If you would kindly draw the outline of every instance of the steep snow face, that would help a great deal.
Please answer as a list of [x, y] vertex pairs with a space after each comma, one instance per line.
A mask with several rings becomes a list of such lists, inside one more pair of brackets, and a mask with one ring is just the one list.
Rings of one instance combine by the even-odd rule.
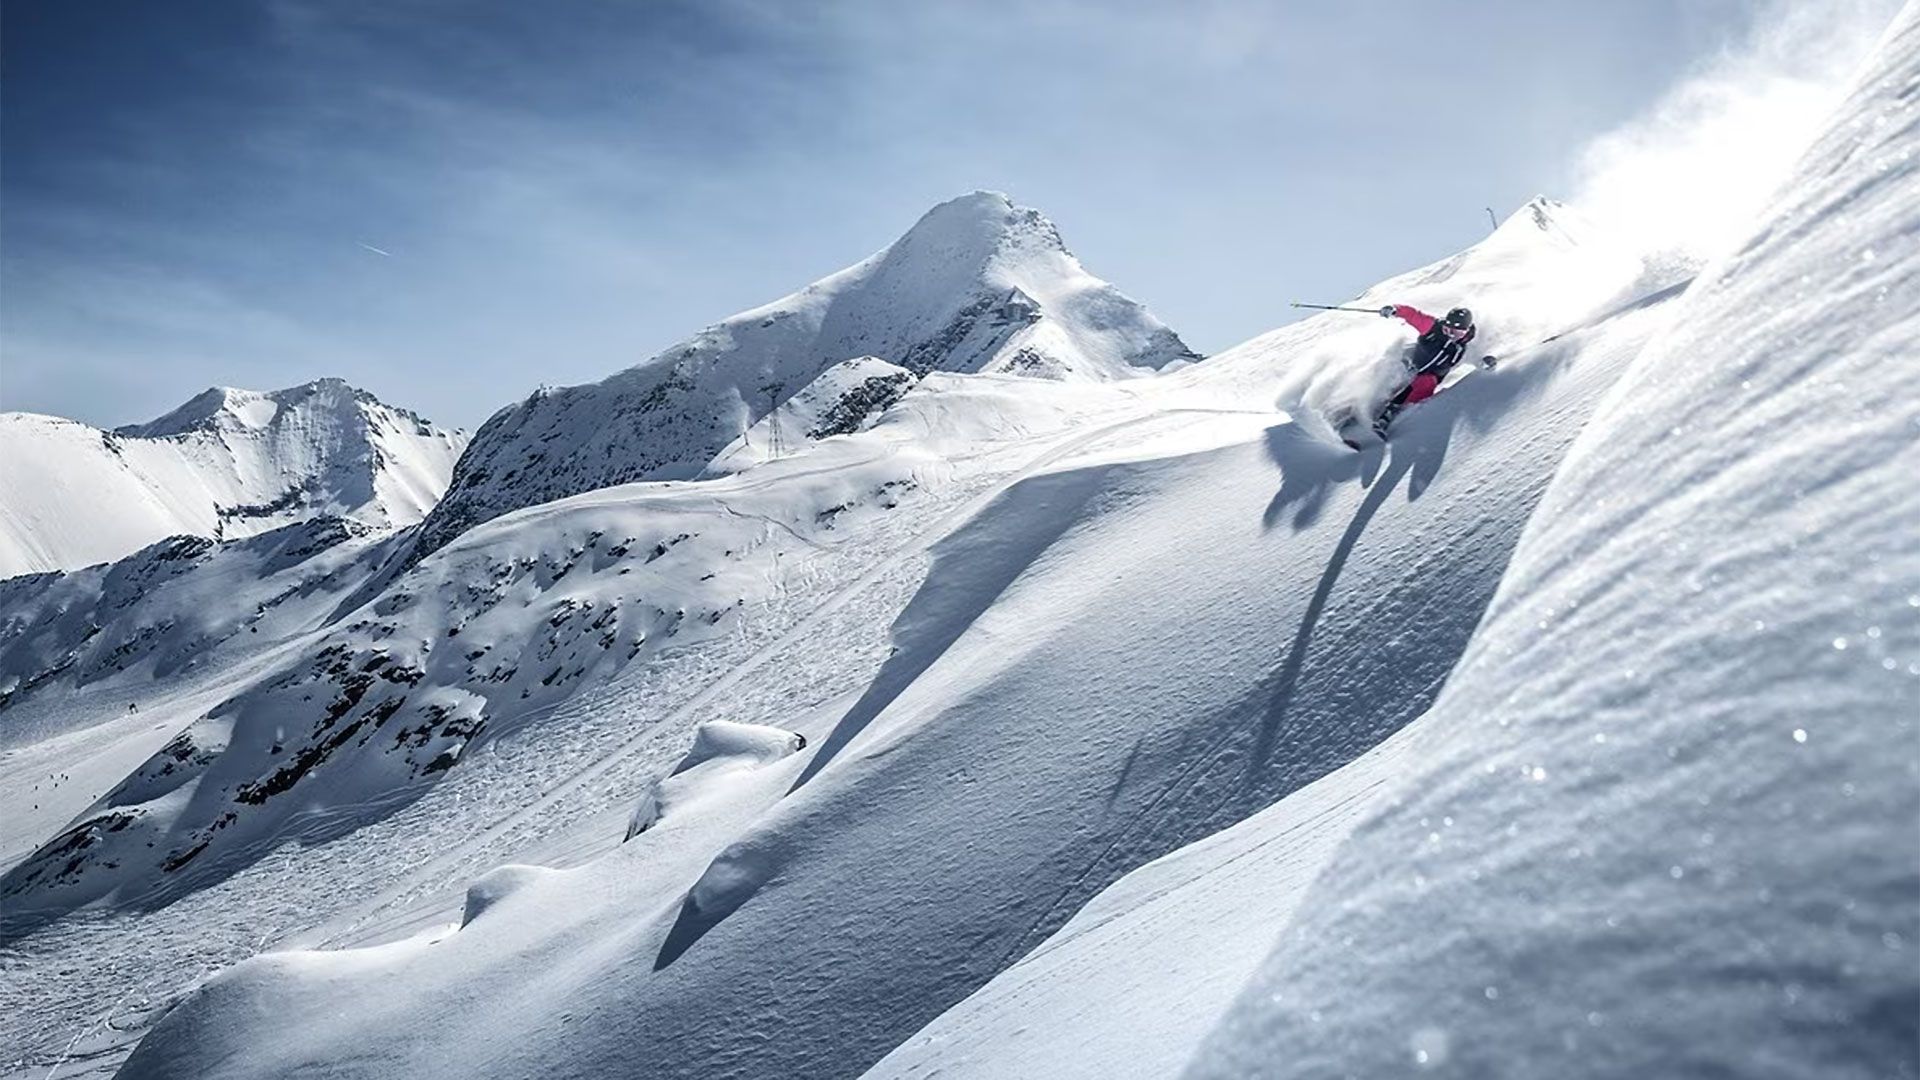
[[188, 724], [289, 644], [313, 632], [387, 557], [393, 534], [340, 518], [318, 518], [227, 543], [183, 535], [160, 541], [118, 562], [61, 574], [28, 575], [0, 581], [0, 784], [19, 795], [0, 816], [0, 870], [5, 870], [75, 820], [96, 799], [158, 752]]
[[1410, 731], [1404, 730], [1372, 752], [1254, 816], [1136, 869], [1102, 892], [1031, 953], [897, 1047], [865, 1074], [871, 1080], [886, 1078], [993, 1080], [1004, 1077], [1084, 1078], [1088, 1080], [1152, 1080], [1180, 1075], [1203, 1040], [1259, 970], [1274, 943], [1297, 916], [1316, 875], [1403, 761]]
[[[612, 840], [644, 821], [628, 848], [555, 876], [517, 872], [498, 884], [515, 913], [371, 951], [301, 952], [239, 967], [172, 1012], [129, 1065], [135, 1075], [198, 1075], [214, 1060], [231, 1075], [282, 1075], [309, 1067], [340, 1075], [854, 1075], [1044, 940], [1104, 885], [1137, 866], [1246, 817], [1362, 755], [1429, 705], [1477, 623], [1538, 497], [1592, 406], [1672, 310], [1659, 296], [1616, 304], [1639, 265], [1530, 224], [1507, 252], [1469, 253], [1448, 280], [1409, 285], [1395, 298], [1435, 307], [1471, 299], [1509, 361], [1407, 414], [1387, 451], [1356, 455], [1270, 404], [1312, 369], [1387, 363], [1406, 338], [1378, 319], [1328, 315], [1160, 378], [1077, 384], [931, 372], [865, 429], [808, 443], [803, 453], [702, 484], [639, 485], [573, 497], [556, 508], [650, 496], [694, 501], [733, 483], [804, 484], [885, 439], [923, 448], [946, 468], [964, 439], [1032, 442], [1051, 393], [1083, 399], [1064, 436], [925, 531], [925, 546], [891, 551], [898, 601], [866, 608], [862, 627], [832, 638], [809, 627], [807, 650], [764, 649], [750, 683], [718, 678], [702, 709], [807, 735], [807, 749], [767, 765], [736, 802], [678, 815], [672, 805], [604, 823]], [[1602, 266], [1558, 324], [1539, 328], [1521, 318], [1551, 273]], [[455, 553], [548, 507], [510, 514], [443, 549]], [[893, 623], [889, 642], [845, 660], [882, 611]], [[773, 587], [805, 590], [807, 569]], [[293, 1030], [269, 1018], [310, 1017]]]
[[372, 543], [373, 527], [326, 516], [224, 544], [203, 537], [172, 536], [117, 562], [69, 572], [0, 579], [0, 710], [5, 710], [0, 740], [18, 742], [42, 734], [21, 718], [22, 705], [57, 686], [67, 691], [123, 676], [130, 685], [162, 680], [212, 661], [226, 645], [253, 652], [264, 626], [271, 641], [288, 636], [293, 626], [280, 625], [289, 601], [304, 611], [294, 625], [310, 629], [310, 597], [337, 604], [343, 592], [360, 582], [352, 557]]
[[0, 577], [85, 566], [120, 558], [173, 534], [236, 539], [316, 516], [335, 516], [382, 528], [413, 524], [437, 502], [466, 439], [331, 378], [272, 393], [219, 388], [209, 390], [153, 422], [105, 431], [67, 420], [24, 413], [0, 413]]
[[1547, 493], [1483, 626], [1432, 711], [1362, 758], [1242, 823], [1128, 874], [1034, 952], [910, 1039], [870, 1072], [873, 1077], [1381, 1076], [1918, 1075], [1919, 990], [1914, 725], [1920, 722], [1916, 454], [1920, 417], [1902, 389], [1920, 309], [1920, 179], [1913, 166], [1920, 42], [1910, 11], [1754, 240], [1710, 274], [1614, 392]]
[[733, 317], [599, 384], [541, 392], [489, 419], [456, 469], [447, 500], [430, 515], [417, 551], [433, 551], [467, 528], [511, 510], [626, 481], [691, 478], [766, 414], [840, 362], [871, 356], [920, 376], [928, 371], [1017, 373], [1063, 379], [1107, 380], [1143, 374], [1193, 355], [1176, 335], [1135, 302], [1082, 269], [1046, 218], [995, 193], [977, 192], [937, 206], [888, 249], [783, 299]]
[[1858, 87], [1742, 248], [1706, 273], [1671, 330], [1634, 365], [1566, 461], [1477, 637], [1387, 793], [1322, 874], [1295, 923], [1205, 1048], [1194, 1077], [1385, 1075], [1419, 1067], [1446, 1076], [1749, 1075], [1871, 1077], [1920, 1074], [1920, 865], [1915, 852], [1920, 790], [1920, 402], [1911, 391], [1920, 311], [1920, 8], [1910, 5], [1887, 34]]

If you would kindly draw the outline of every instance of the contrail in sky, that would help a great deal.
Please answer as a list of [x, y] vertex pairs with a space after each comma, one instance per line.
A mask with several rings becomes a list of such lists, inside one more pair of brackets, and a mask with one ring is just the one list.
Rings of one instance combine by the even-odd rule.
[[392, 253], [377, 247], [361, 242], [355, 241], [358, 246], [368, 251], [384, 257], [390, 258], [394, 257]]

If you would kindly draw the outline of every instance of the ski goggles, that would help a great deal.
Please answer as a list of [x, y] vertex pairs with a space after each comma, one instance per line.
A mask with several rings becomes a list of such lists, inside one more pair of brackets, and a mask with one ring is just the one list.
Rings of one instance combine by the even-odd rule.
[[1471, 333], [1471, 328], [1456, 327], [1442, 322], [1441, 327], [1444, 333], [1453, 341], [1462, 341]]

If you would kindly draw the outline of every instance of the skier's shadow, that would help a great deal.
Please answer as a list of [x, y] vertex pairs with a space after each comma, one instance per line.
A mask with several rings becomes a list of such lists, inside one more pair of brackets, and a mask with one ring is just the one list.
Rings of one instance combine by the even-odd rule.
[[1282, 469], [1281, 485], [1263, 512], [1263, 526], [1270, 531], [1284, 522], [1297, 533], [1318, 524], [1332, 491], [1355, 479], [1363, 488], [1391, 490], [1402, 476], [1409, 476], [1408, 501], [1417, 500], [1438, 474], [1448, 450], [1459, 411], [1452, 409], [1421, 420], [1433, 420], [1416, 430], [1396, 431], [1392, 444], [1368, 446], [1358, 451], [1333, 447], [1294, 424], [1281, 424], [1267, 430], [1265, 438], [1268, 455]]
[[1418, 501], [1438, 475], [1462, 423], [1478, 430], [1489, 429], [1515, 406], [1539, 394], [1563, 361], [1559, 352], [1533, 358], [1527, 367], [1490, 376], [1474, 375], [1403, 417], [1394, 427], [1392, 441], [1357, 451], [1333, 448], [1291, 423], [1267, 431], [1267, 452], [1282, 471], [1282, 484], [1262, 515], [1265, 527], [1272, 530], [1291, 509], [1290, 525], [1296, 532], [1316, 524], [1334, 487], [1353, 478], [1368, 490], [1330, 555], [1271, 688], [1248, 761], [1249, 782], [1266, 767], [1294, 702], [1313, 635], [1345, 565], [1379, 510], [1405, 478], [1407, 502]]
[[1315, 525], [1325, 508], [1330, 492], [1351, 480], [1359, 479], [1363, 486], [1373, 483], [1382, 459], [1377, 452], [1358, 452], [1329, 445], [1296, 423], [1283, 423], [1270, 428], [1265, 433], [1266, 453], [1281, 470], [1281, 486], [1263, 512], [1263, 526], [1271, 531], [1292, 511], [1287, 523], [1296, 532]]
[[[1414, 470], [1415, 456], [1407, 454], [1391, 455], [1383, 471], [1370, 478], [1369, 491], [1340, 537], [1310, 599], [1294, 637], [1287, 650], [1284, 664], [1275, 679], [1256, 733], [1248, 762], [1249, 780], [1265, 768], [1292, 704], [1312, 638], [1340, 575], [1366, 529], [1402, 479]], [[1380, 453], [1376, 448], [1355, 456], [1372, 456], [1375, 469], [1379, 467]]]

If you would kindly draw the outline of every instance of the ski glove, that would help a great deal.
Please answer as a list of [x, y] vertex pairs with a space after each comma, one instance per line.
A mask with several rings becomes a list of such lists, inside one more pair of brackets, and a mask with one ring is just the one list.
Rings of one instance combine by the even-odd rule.
[[1395, 305], [1387, 305], [1379, 308], [1379, 313], [1382, 317], [1389, 318], [1395, 317], [1397, 313]]

